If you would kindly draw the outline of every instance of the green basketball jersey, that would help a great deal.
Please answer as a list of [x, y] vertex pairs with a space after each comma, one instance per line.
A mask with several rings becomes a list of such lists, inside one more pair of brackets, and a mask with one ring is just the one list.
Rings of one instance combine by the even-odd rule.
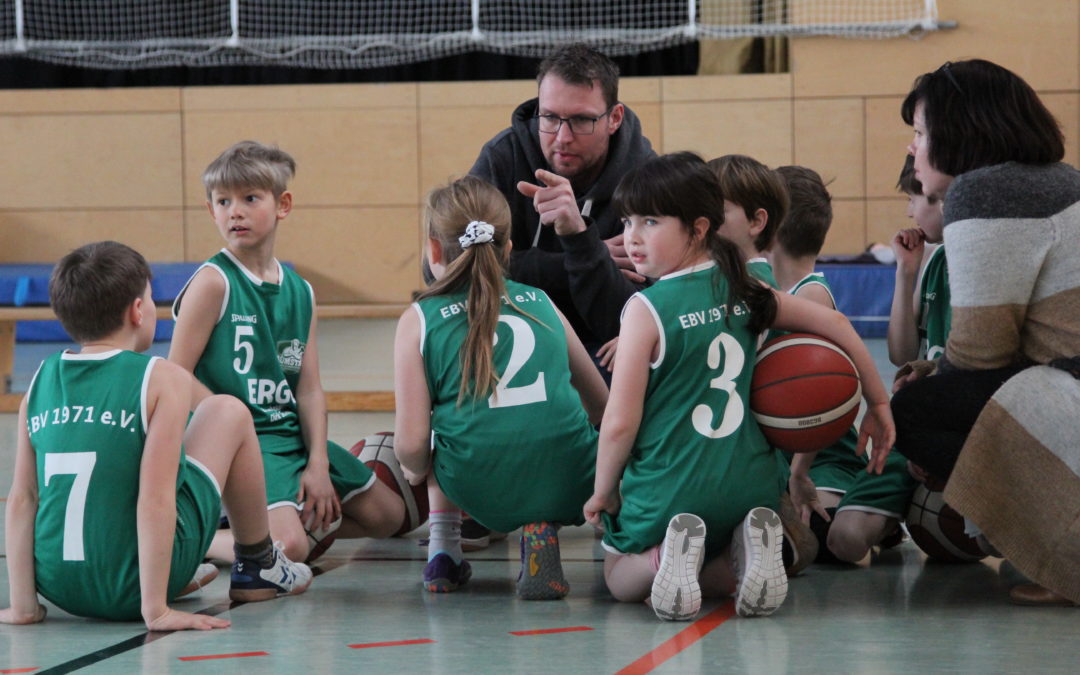
[[[47, 358], [40, 367], [28, 392], [27, 427], [36, 459], [39, 495], [34, 546], [37, 589], [44, 597], [74, 615], [130, 620], [140, 618], [140, 598], [137, 527], [137, 507], [141, 462], [147, 427], [146, 392], [155, 357], [117, 350], [96, 354], [59, 353]], [[190, 569], [171, 575], [167, 595], [172, 598], [190, 579]], [[184, 483], [191, 468], [182, 459], [176, 485]]]
[[746, 264], [747, 270], [750, 275], [775, 289], [779, 289], [779, 285], [775, 278], [773, 270], [770, 263], [763, 257], [749, 259]]
[[421, 348], [431, 400], [435, 474], [441, 488], [458, 505], [482, 524], [506, 532], [523, 524], [544, 520], [567, 524], [583, 522], [582, 508], [593, 490], [597, 433], [589, 422], [576, 389], [571, 386], [566, 334], [549, 298], [542, 290], [507, 280], [507, 296], [522, 312], [517, 311], [504, 300], [495, 336], [493, 363], [500, 382], [484, 398], [468, 397], [458, 406], [458, 395], [462, 374], [459, 353], [467, 335], [466, 292], [425, 298], [412, 306], [422, 320]]
[[638, 553], [661, 542], [670, 517], [685, 511], [699, 516], [707, 523], [707, 549], [712, 556], [729, 544], [733, 528], [755, 506], [778, 508], [781, 481], [776, 457], [749, 411], [749, 394], [758, 336], [749, 329], [749, 310], [743, 302], [729, 299], [729, 285], [712, 261], [665, 276], [636, 295], [651, 311], [660, 334], [659, 352], [649, 374], [641, 423], [622, 480], [622, 507], [616, 518], [606, 517], [605, 547], [623, 553]]
[[944, 248], [942, 244], [933, 250], [928, 261], [922, 270], [917, 288], [919, 301], [918, 331], [922, 343], [921, 347], [926, 359], [933, 360], [944, 353], [951, 322], [951, 308], [947, 261]]
[[[280, 284], [267, 283], [250, 272], [228, 250], [224, 249], [203, 264], [219, 272], [226, 284], [226, 292], [216, 323], [194, 372], [195, 376], [214, 393], [230, 394], [247, 403], [252, 414], [263, 452], [289, 452], [303, 447], [297, 404], [293, 393], [298, 383], [301, 366], [309, 336], [314, 301], [311, 286], [293, 271], [278, 263]], [[179, 315], [186, 285], [174, 302], [173, 315]]]

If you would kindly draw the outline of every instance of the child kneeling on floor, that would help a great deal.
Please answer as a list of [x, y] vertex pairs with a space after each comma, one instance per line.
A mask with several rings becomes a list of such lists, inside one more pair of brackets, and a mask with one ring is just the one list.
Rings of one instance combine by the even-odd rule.
[[[654, 611], [661, 619], [690, 620], [699, 612], [702, 596], [735, 595], [737, 612], [744, 616], [767, 615], [779, 608], [787, 594], [787, 579], [781, 558], [782, 530], [777, 509], [781, 493], [780, 466], [749, 411], [749, 392], [758, 336], [766, 328], [817, 333], [839, 344], [855, 361], [870, 407], [860, 435], [860, 453], [872, 435], [875, 448], [891, 448], [894, 432], [887, 395], [868, 352], [844, 315], [765, 287], [747, 274], [744, 258], [738, 247], [717, 233], [724, 221], [724, 198], [717, 179], [701, 158], [687, 152], [655, 158], [627, 174], [614, 195], [624, 218], [626, 249], [638, 272], [659, 281], [630, 298], [624, 311], [610, 398], [601, 426], [594, 493], [584, 507], [587, 520], [604, 526], [605, 578], [610, 591], [620, 602], [650, 599]], [[876, 452], [873, 463], [883, 463], [888, 451]]]

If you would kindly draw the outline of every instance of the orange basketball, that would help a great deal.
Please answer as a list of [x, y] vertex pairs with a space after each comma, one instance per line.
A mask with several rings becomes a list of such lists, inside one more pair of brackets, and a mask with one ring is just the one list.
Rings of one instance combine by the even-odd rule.
[[767, 440], [776, 447], [789, 452], [809, 452], [823, 449], [838, 441], [852, 424], [859, 410], [861, 387], [855, 366], [846, 353], [832, 342], [816, 335], [793, 333], [770, 340], [759, 350], [754, 368], [750, 398], [751, 410]]

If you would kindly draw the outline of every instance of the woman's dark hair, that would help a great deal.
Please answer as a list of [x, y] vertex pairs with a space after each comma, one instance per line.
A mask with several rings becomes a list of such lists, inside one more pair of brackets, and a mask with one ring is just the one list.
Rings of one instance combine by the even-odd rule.
[[1030, 86], [1013, 72], [986, 60], [975, 59], [956, 63], [947, 62], [935, 71], [919, 76], [902, 104], [901, 115], [906, 124], [912, 125], [916, 106], [922, 102], [929, 143], [929, 159], [932, 166], [944, 174], [955, 176], [978, 168], [1012, 161], [1028, 164], [1046, 164], [1060, 161], [1064, 155], [1064, 141], [1060, 126]]
[[728, 279], [730, 291], [728, 302], [743, 300], [751, 311], [750, 328], [756, 332], [768, 328], [775, 319], [776, 301], [772, 291], [748, 274], [740, 251], [734, 243], [720, 235], [718, 231], [724, 220], [724, 197], [716, 176], [700, 156], [689, 152], [680, 152], [656, 157], [633, 169], [624, 176], [616, 189], [613, 198], [617, 211], [624, 215], [668, 216], [677, 218], [692, 237], [694, 233], [693, 223], [702, 216], [710, 222], [703, 243], [716, 263], [718, 272]]

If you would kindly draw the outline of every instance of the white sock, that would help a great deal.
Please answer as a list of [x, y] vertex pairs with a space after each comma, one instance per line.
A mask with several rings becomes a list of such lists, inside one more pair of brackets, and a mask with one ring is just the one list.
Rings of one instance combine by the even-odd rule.
[[445, 511], [432, 511], [429, 515], [429, 521], [430, 539], [428, 547], [428, 560], [433, 559], [438, 553], [445, 553], [451, 557], [456, 564], [460, 564], [463, 558], [463, 554], [461, 546], [461, 528], [462, 518], [460, 510], [447, 510]]

